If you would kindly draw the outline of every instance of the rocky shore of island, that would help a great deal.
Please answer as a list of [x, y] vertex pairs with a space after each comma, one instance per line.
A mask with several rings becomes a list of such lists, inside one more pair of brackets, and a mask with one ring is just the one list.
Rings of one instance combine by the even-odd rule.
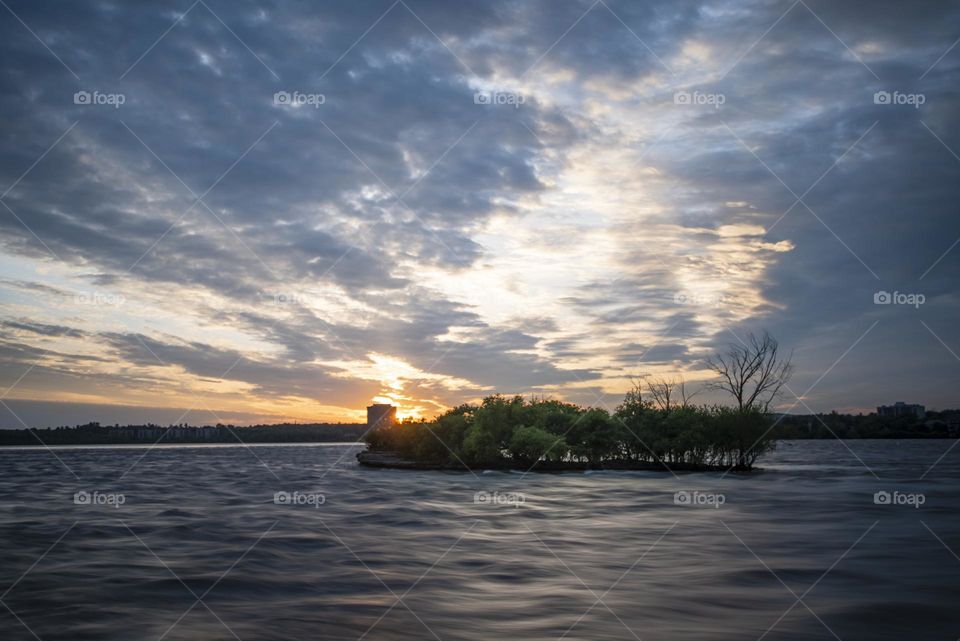
[[[579, 461], [557, 461], [541, 460], [532, 465], [528, 471], [537, 472], [575, 472], [608, 470], [631, 471], [681, 472], [726, 471], [730, 468], [718, 465], [633, 461], [605, 461], [594, 463]], [[368, 450], [357, 453], [356, 457], [359, 464], [367, 467], [429, 471], [452, 471], [505, 470], [519, 469], [518, 464], [507, 461], [485, 465], [476, 469], [472, 468], [465, 463], [457, 462], [453, 463], [417, 460], [405, 457], [396, 452], [379, 450], [373, 451]], [[757, 467], [751, 471], [758, 471]]]

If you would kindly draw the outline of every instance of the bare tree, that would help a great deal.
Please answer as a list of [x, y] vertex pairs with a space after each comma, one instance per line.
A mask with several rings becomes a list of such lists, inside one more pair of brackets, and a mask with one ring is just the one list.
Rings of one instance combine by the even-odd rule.
[[731, 343], [725, 353], [719, 353], [707, 360], [707, 366], [718, 375], [720, 380], [710, 384], [711, 388], [727, 392], [733, 396], [737, 403], [738, 410], [742, 412], [751, 409], [759, 409], [765, 412], [769, 410], [770, 405], [780, 394], [793, 373], [792, 354], [785, 357], [779, 352], [779, 343], [765, 330], [760, 337], [750, 333], [746, 343]]
[[678, 388], [680, 396], [680, 401], [681, 407], [685, 408], [689, 406], [691, 400], [704, 389], [702, 388], [688, 393], [685, 380], [682, 376], [679, 379]]
[[699, 391], [688, 393], [685, 379], [681, 376], [674, 378], [658, 377], [650, 379], [647, 384], [648, 390], [655, 404], [662, 410], [668, 410], [678, 407], [684, 408], [688, 406], [690, 401]]
[[662, 410], [669, 411], [671, 408], [671, 399], [677, 382], [673, 379], [668, 379], [664, 377], [658, 377], [649, 379], [647, 386], [654, 403]]

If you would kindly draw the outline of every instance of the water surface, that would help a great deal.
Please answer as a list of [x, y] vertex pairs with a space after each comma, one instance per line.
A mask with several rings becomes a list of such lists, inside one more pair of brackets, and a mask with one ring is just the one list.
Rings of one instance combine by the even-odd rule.
[[[358, 468], [354, 458], [358, 445], [100, 447], [0, 450], [0, 636], [4, 639], [78, 640], [465, 639], [637, 639], [649, 640], [798, 639], [957, 639], [960, 635], [960, 499], [960, 446], [937, 441], [783, 441], [757, 474], [613, 472], [552, 474], [415, 472]], [[74, 503], [77, 491], [107, 504]], [[295, 497], [290, 503], [274, 503], [277, 491]], [[890, 503], [875, 503], [876, 492], [888, 492]]]

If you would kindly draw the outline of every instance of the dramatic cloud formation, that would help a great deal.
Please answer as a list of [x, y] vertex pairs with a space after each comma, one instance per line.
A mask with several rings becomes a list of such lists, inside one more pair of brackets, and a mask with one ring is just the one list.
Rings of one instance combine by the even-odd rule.
[[204, 0], [179, 4], [7, 1], [1, 23], [0, 134], [0, 376], [7, 408], [0, 426], [108, 420], [284, 420], [355, 420], [372, 397], [399, 403], [402, 415], [422, 415], [496, 391], [545, 394], [608, 407], [640, 373], [660, 373], [705, 381], [704, 356], [751, 331], [766, 327], [794, 352], [798, 373], [781, 407], [795, 411], [865, 408], [899, 399], [940, 407], [957, 405], [960, 203], [960, 8], [944, 2], [631, 2], [611, 0], [448, 3], [412, 0], [329, 3]]

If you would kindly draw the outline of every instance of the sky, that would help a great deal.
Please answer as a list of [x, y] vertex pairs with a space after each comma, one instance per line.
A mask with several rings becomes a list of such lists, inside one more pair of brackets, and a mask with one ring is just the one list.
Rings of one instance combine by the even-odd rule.
[[[495, 392], [533, 394], [611, 409], [644, 376], [683, 377], [694, 390], [711, 380], [704, 359], [753, 332], [769, 331], [792, 356], [796, 371], [776, 409], [789, 412], [864, 411], [899, 400], [940, 408], [958, 407], [960, 363], [960, 4], [942, 2], [532, 0], [523, 2], [390, 0], [299, 3], [235, 0], [144, 2], [2, 0], [0, 29], [0, 428], [88, 422], [229, 423], [361, 420], [370, 401], [395, 403], [401, 416], [426, 417]], [[723, 400], [707, 391], [696, 399]]]

